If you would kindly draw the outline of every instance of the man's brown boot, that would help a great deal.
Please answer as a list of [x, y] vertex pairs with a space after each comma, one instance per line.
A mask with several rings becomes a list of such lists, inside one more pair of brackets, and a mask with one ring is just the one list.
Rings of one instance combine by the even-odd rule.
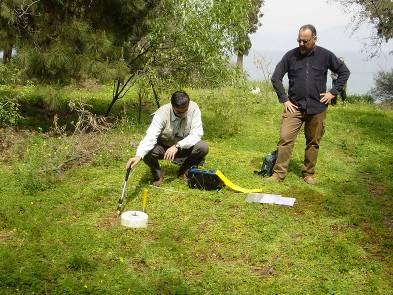
[[178, 177], [179, 178], [183, 180], [183, 181], [187, 183], [189, 178], [188, 175], [188, 168], [183, 174], [179, 174]]
[[315, 176], [309, 175], [307, 176], [306, 176], [303, 178], [305, 182], [311, 185], [315, 185], [317, 182], [315, 178], [313, 177]]
[[158, 186], [162, 185], [164, 177], [164, 174], [162, 170], [160, 173], [160, 178], [156, 180], [155, 179], [152, 183], [152, 185], [159, 187]]
[[273, 174], [273, 175], [267, 178], [266, 179], [267, 182], [281, 182], [284, 180], [280, 178], [276, 175], [278, 174]]

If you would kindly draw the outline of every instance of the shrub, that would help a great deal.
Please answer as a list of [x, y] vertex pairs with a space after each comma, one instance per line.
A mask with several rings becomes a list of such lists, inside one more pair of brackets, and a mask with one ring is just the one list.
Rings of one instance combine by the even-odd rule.
[[67, 146], [63, 144], [59, 144], [59, 139], [54, 139], [46, 140], [40, 136], [34, 136], [24, 152], [23, 151], [21, 161], [16, 165], [16, 169], [14, 171], [14, 175], [18, 182], [22, 191], [26, 193], [33, 193], [37, 191], [42, 191], [52, 186], [58, 179], [59, 165], [64, 162], [67, 157], [68, 151]]
[[75, 166], [87, 164], [95, 161], [99, 153], [98, 161], [106, 155], [102, 150], [108, 150], [110, 154], [107, 158], [111, 161], [122, 158], [114, 152], [119, 145], [125, 146], [124, 142], [120, 141], [109, 141], [106, 136], [106, 132], [109, 131], [112, 125], [101, 118], [96, 116], [89, 112], [88, 105], [77, 101], [70, 101], [71, 110], [77, 113], [77, 119], [74, 125], [75, 130], [72, 135], [67, 135], [66, 126], [59, 125], [57, 114], [54, 118], [53, 126], [48, 133], [32, 136], [30, 141], [20, 148], [20, 159], [15, 166], [14, 175], [18, 182], [23, 193], [32, 193], [48, 189], [61, 180], [63, 172]]
[[370, 103], [370, 104], [374, 103], [374, 98], [370, 95], [358, 95], [354, 94], [356, 95], [349, 95], [347, 98], [347, 102], [352, 103]]
[[17, 99], [13, 97], [7, 96], [9, 95], [3, 95], [5, 96], [0, 96], [0, 126], [13, 126], [17, 125], [17, 124], [22, 117], [20, 114], [20, 106]]
[[242, 127], [242, 123], [241, 114], [236, 106], [237, 104], [236, 100], [229, 99], [225, 101], [217, 94], [211, 93], [204, 98], [207, 103], [202, 107], [202, 114], [206, 136], [208, 138], [227, 138], [239, 133]]
[[393, 101], [393, 68], [390, 72], [386, 72], [382, 71], [378, 72], [375, 78], [374, 79], [375, 83], [375, 87], [372, 89], [372, 93], [376, 100], [382, 102], [386, 102]]
[[2, 85], [17, 84], [21, 82], [21, 72], [13, 63], [9, 63], [7, 64], [0, 64], [0, 85]]

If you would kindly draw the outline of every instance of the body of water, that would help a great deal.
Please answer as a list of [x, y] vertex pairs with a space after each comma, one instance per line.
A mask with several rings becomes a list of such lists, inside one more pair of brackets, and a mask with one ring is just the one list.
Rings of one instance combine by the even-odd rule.
[[[347, 90], [349, 94], [367, 94], [374, 85], [374, 76], [379, 71], [390, 71], [393, 67], [393, 55], [389, 55], [388, 53], [382, 53], [379, 57], [368, 59], [366, 54], [357, 53], [357, 52], [344, 51], [342, 52], [333, 52], [339, 57], [343, 57], [351, 73], [348, 83]], [[244, 68], [247, 72], [251, 80], [264, 80], [267, 74], [272, 74], [276, 65], [285, 53], [286, 52], [270, 51], [261, 52], [255, 51], [251, 51], [249, 55], [244, 58]], [[332, 86], [331, 85], [330, 75], [328, 78], [328, 87]], [[263, 65], [264, 70], [260, 69], [260, 65]], [[287, 83], [286, 76], [284, 82]]]

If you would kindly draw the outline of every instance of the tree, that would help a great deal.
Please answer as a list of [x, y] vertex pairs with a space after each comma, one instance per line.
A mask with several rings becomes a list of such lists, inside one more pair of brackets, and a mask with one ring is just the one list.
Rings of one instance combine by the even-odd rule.
[[87, 77], [94, 78], [104, 81], [128, 69], [121, 56], [124, 42], [128, 42], [129, 46], [137, 44], [140, 39], [148, 33], [147, 21], [155, 7], [159, 4], [160, 0], [145, 1], [141, 0], [87, 1], [80, 0], [72, 1], [57, 0], [53, 1], [45, 0], [5, 0], [2, 4], [2, 11], [8, 11], [10, 15], [8, 25], [3, 31], [17, 34], [15, 38], [19, 61], [28, 77], [44, 82], [67, 84], [74, 80], [83, 79]]
[[249, 6], [249, 10], [247, 15], [248, 17], [248, 27], [246, 31], [238, 35], [234, 45], [236, 54], [237, 56], [237, 60], [236, 64], [242, 71], [243, 67], [243, 59], [244, 55], [248, 55], [250, 49], [252, 44], [249, 35], [256, 32], [258, 28], [261, 24], [258, 20], [264, 15], [260, 11], [263, 4], [263, 0], [251, 0]]
[[378, 72], [374, 80], [375, 80], [375, 86], [372, 90], [373, 95], [377, 100], [382, 101], [389, 102], [393, 102], [393, 69], [389, 72]]
[[16, 28], [11, 24], [15, 21], [13, 15], [6, 4], [6, 2], [1, 2], [0, 5], [0, 48], [3, 52], [3, 62], [4, 64], [8, 63], [11, 59], [12, 53], [12, 49], [16, 41], [16, 34], [17, 36]]
[[372, 44], [370, 45], [374, 46], [372, 56], [377, 55], [383, 42], [387, 42], [393, 38], [393, 1], [389, 0], [337, 0], [349, 11], [358, 11], [355, 15], [353, 20], [355, 25], [355, 30], [358, 29], [361, 24], [365, 22], [370, 22], [374, 27], [376, 31], [376, 35], [371, 37]]
[[4, 5], [10, 13], [12, 21], [6, 32], [16, 31], [17, 58], [27, 77], [45, 83], [69, 84], [74, 80], [95, 78], [103, 82], [114, 79], [112, 101], [107, 111], [107, 115], [116, 101], [124, 96], [130, 87], [136, 83], [142, 87], [147, 85], [153, 89], [157, 103], [160, 90], [165, 86], [168, 89], [187, 86], [216, 86], [227, 82], [235, 70], [229, 66], [229, 58], [234, 52], [234, 45], [237, 37], [245, 35], [249, 32], [249, 12], [253, 0], [116, 0], [112, 1], [54, 0], [4, 0]]
[[[355, 30], [358, 29], [361, 24], [365, 22], [370, 22], [374, 27], [377, 35], [370, 37], [372, 49], [370, 57], [375, 57], [380, 53], [381, 45], [385, 42], [389, 42], [393, 37], [393, 0], [337, 0], [350, 11], [354, 8], [358, 11], [353, 20], [355, 23]], [[375, 87], [371, 90], [376, 100], [393, 102], [393, 70], [389, 72], [384, 72], [382, 71], [378, 72], [374, 80], [375, 82]], [[389, 54], [393, 54], [392, 50]]]
[[[234, 44], [238, 34], [244, 34], [248, 29], [248, 0], [228, 0], [212, 1], [208, 0], [190, 1], [186, 0], [180, 1], [167, 0], [162, 2], [160, 6], [160, 13], [151, 24], [151, 32], [140, 43], [140, 52], [139, 56], [143, 56], [143, 62], [139, 63], [140, 67], [124, 83], [116, 81], [112, 104], [124, 95], [132, 81], [135, 77], [146, 80], [139, 85], [151, 85], [155, 98], [159, 105], [158, 90], [165, 88], [168, 91], [188, 86], [199, 87], [205, 87], [218, 86], [228, 82], [234, 75], [235, 69], [229, 66], [229, 58], [234, 52]], [[109, 114], [111, 105], [106, 113]]]

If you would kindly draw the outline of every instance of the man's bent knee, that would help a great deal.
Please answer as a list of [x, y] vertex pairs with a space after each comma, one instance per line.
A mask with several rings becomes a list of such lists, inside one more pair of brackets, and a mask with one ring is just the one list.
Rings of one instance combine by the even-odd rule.
[[209, 148], [207, 144], [203, 141], [200, 141], [196, 143], [193, 149], [193, 153], [198, 154], [202, 156], [204, 156], [208, 154]]

